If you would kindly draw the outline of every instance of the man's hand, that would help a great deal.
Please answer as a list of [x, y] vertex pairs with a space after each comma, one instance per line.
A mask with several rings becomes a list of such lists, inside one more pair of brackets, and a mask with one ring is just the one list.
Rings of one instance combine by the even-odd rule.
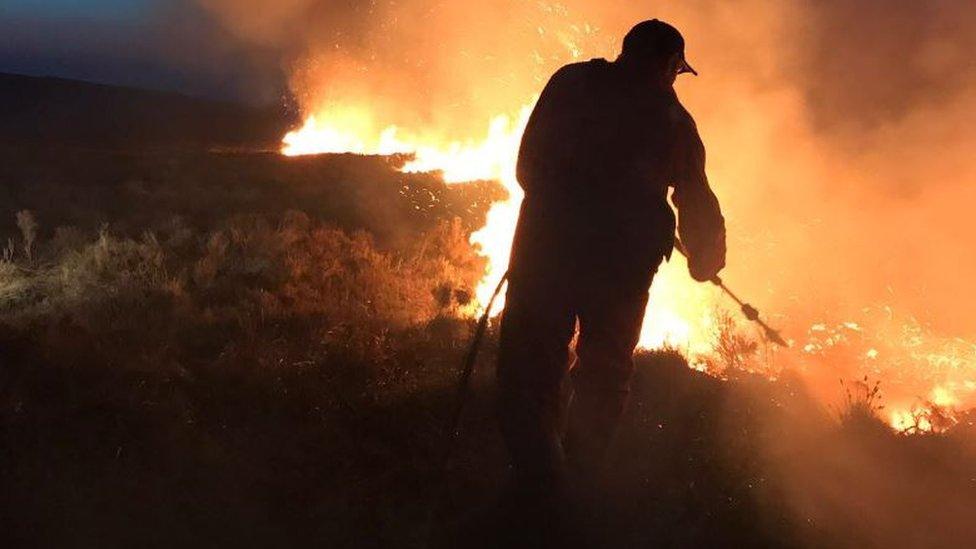
[[689, 272], [692, 278], [699, 282], [712, 281], [725, 266], [725, 256], [724, 235], [720, 242], [716, 242], [711, 246], [705, 247], [697, 253], [687, 257]]
[[675, 247], [687, 260], [690, 274], [693, 279], [699, 282], [714, 282], [714, 280], [725, 265], [725, 242], [724, 234], [711, 246], [705, 249], [710, 251], [691, 254], [679, 238], [675, 237]]

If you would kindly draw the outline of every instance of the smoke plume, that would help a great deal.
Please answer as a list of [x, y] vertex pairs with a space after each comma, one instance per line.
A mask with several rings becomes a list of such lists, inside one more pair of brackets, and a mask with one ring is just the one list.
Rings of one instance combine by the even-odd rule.
[[[593, 0], [523, 2], [492, 0], [482, 2], [290, 0], [199, 0], [233, 35], [252, 46], [276, 52], [289, 75], [291, 89], [306, 113], [327, 111], [335, 104], [364, 110], [374, 133], [389, 124], [453, 140], [476, 139], [492, 115], [515, 113], [538, 93], [548, 76], [564, 63], [596, 57], [615, 58], [622, 36], [635, 22], [654, 17], [671, 22], [685, 33], [688, 57], [702, 76], [679, 78], [677, 92], [696, 119], [709, 153], [708, 172], [727, 216], [730, 254], [724, 279], [771, 316], [795, 342], [795, 349], [774, 359], [799, 374], [814, 393], [829, 402], [839, 395], [837, 379], [866, 375], [881, 379], [888, 409], [922, 400], [963, 408], [976, 405], [976, 313], [970, 305], [976, 298], [970, 277], [976, 268], [971, 210], [976, 203], [976, 67], [971, 54], [976, 44], [976, 12], [963, 0], [778, 1], [600, 2]], [[813, 462], [783, 471], [794, 487], [798, 512], [830, 508], [841, 516], [879, 502], [848, 499], [841, 488], [818, 484]], [[862, 542], [894, 543], [884, 506], [876, 507]], [[851, 442], [843, 468], [856, 477], [875, 460]], [[802, 441], [784, 451], [804, 453]]]

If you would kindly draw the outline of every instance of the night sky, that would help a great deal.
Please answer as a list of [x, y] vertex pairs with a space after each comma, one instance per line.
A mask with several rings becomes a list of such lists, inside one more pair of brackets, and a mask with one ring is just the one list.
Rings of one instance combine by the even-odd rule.
[[58, 19], [66, 18], [124, 22], [138, 21], [147, 15], [154, 0], [5, 0], [3, 7], [5, 13], [16, 17]]
[[266, 103], [279, 100], [283, 85], [283, 77], [274, 56], [253, 51], [226, 34], [210, 16], [190, 0], [2, 0], [0, 7], [0, 72], [71, 78], [106, 83], [174, 91], [208, 97]]

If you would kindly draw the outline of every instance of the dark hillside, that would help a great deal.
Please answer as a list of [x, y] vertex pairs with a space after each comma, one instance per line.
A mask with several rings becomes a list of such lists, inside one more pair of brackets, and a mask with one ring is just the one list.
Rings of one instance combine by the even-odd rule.
[[281, 137], [296, 120], [281, 107], [258, 108], [162, 92], [97, 84], [72, 80], [0, 74], [0, 142], [70, 145], [91, 148], [133, 149], [214, 148], [275, 148]]
[[199, 230], [211, 230], [228, 217], [244, 215], [278, 215], [298, 209], [347, 231], [367, 230], [385, 246], [413, 240], [418, 234], [442, 221], [458, 217], [468, 231], [480, 228], [491, 202], [504, 196], [504, 190], [494, 181], [450, 186], [433, 174], [405, 174], [395, 170], [403, 158], [347, 155], [325, 155], [289, 158], [276, 153], [167, 151], [147, 152], [93, 150], [70, 147], [0, 145], [0, 239], [16, 235], [19, 229], [13, 222], [16, 211], [30, 210], [38, 222], [42, 237], [52, 235], [59, 226], [94, 231], [106, 226], [116, 233], [138, 237], [145, 230], [161, 229], [176, 220]]

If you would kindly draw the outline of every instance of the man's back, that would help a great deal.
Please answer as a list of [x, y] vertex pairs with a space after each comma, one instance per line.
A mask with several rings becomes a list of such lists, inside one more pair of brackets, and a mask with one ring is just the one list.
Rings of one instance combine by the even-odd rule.
[[667, 185], [665, 165], [672, 139], [675, 114], [680, 107], [673, 93], [650, 93], [631, 82], [612, 64], [600, 58], [588, 62], [566, 65], [554, 75], [541, 96], [524, 134], [519, 156], [518, 174], [520, 182], [528, 194], [544, 195], [548, 198], [585, 201], [613, 199], [620, 195], [658, 197], [664, 194]]
[[709, 250], [707, 245], [720, 233], [724, 244], [721, 213], [704, 176], [704, 151], [693, 120], [679, 102], [672, 88], [649, 89], [632, 78], [616, 64], [599, 59], [565, 66], [553, 76], [540, 97], [523, 136], [518, 163], [518, 178], [527, 195], [513, 265], [516, 271], [526, 263], [546, 263], [557, 269], [585, 267], [594, 264], [615, 269], [646, 269], [653, 256], [668, 255], [673, 245], [675, 216], [667, 202], [668, 186], [675, 186], [675, 201], [688, 219], [687, 239], [702, 260], [704, 255], [724, 256], [724, 248]]

